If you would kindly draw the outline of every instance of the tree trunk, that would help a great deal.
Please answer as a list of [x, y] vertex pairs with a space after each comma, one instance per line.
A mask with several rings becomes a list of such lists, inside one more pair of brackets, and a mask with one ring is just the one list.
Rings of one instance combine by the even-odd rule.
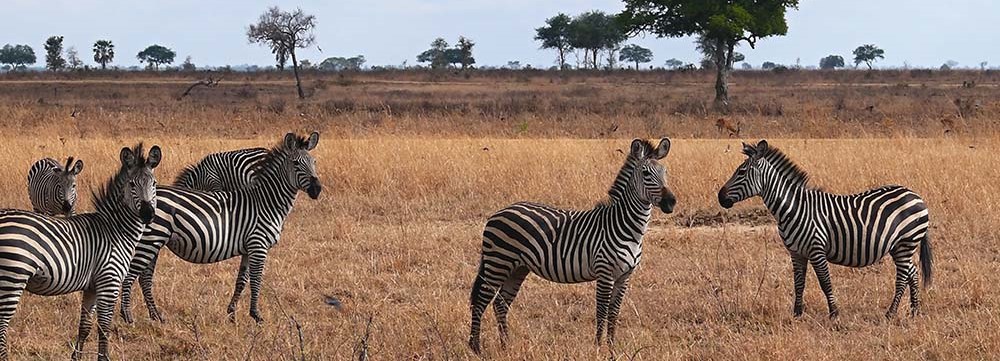
[[636, 64], [636, 71], [639, 71], [639, 62], [637, 59]]
[[717, 77], [715, 87], [716, 93], [715, 104], [719, 109], [723, 111], [727, 110], [729, 105], [728, 90], [729, 62], [731, 61], [732, 53], [732, 45], [728, 44], [725, 39], [719, 38], [716, 41], [715, 65], [717, 72]]
[[598, 69], [599, 59], [599, 48], [595, 48], [594, 50], [593, 48], [593, 69], [596, 70]]
[[293, 64], [293, 72], [295, 77], [298, 96], [301, 99], [305, 99], [301, 84], [300, 78], [298, 70], [298, 64], [293, 45], [289, 50], [290, 55], [292, 59]]
[[558, 56], [559, 70], [565, 70], [565, 50], [561, 48], [559, 48], [558, 52]]

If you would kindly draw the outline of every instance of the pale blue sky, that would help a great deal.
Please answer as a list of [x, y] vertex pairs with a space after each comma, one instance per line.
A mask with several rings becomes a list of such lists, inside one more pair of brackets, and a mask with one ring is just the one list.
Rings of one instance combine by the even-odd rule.
[[[151, 1], [143, 0], [3, 0], [0, 44], [30, 44], [42, 60], [42, 44], [49, 35], [65, 35], [65, 46], [77, 46], [87, 63], [92, 63], [90, 47], [97, 38], [111, 39], [116, 45], [115, 65], [136, 65], [135, 53], [154, 42], [171, 48], [178, 52], [178, 62], [190, 54], [197, 65], [273, 64], [268, 49], [247, 43], [244, 30], [268, 6], [276, 5], [286, 9], [298, 7], [318, 17], [316, 36], [323, 53], [314, 48], [303, 51], [301, 57], [316, 62], [330, 56], [366, 55], [369, 65], [415, 63], [415, 55], [424, 50], [434, 38], [441, 36], [453, 44], [459, 35], [465, 35], [477, 43], [474, 53], [479, 65], [504, 65], [509, 59], [543, 67], [553, 65], [554, 53], [538, 49], [533, 29], [543, 24], [544, 19], [562, 11], [571, 15], [594, 9], [617, 13], [624, 6], [617, 0], [430, 0], [240, 1], [192, 0]], [[886, 50], [886, 59], [878, 65], [936, 67], [948, 60], [958, 61], [960, 66], [975, 67], [983, 60], [1000, 67], [1000, 1], [990, 0], [802, 0], [799, 9], [788, 13], [789, 35], [760, 41], [756, 49], [742, 48], [749, 62], [757, 66], [764, 61], [789, 64], [815, 65], [823, 55], [838, 54], [849, 60], [851, 51], [860, 44], [873, 43]], [[694, 63], [698, 58], [690, 39], [660, 39], [649, 35], [629, 41], [652, 48], [658, 66], [671, 57]]]

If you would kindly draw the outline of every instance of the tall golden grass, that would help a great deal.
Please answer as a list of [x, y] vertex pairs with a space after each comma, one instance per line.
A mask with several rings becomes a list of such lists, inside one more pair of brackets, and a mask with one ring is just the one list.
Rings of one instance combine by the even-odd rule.
[[[675, 215], [654, 214], [643, 261], [626, 296], [616, 350], [593, 346], [594, 285], [558, 285], [529, 277], [511, 311], [512, 343], [501, 351], [492, 314], [485, 316], [484, 353], [488, 359], [644, 359], [987, 359], [1000, 352], [997, 312], [1000, 300], [992, 286], [998, 282], [998, 187], [993, 184], [1000, 176], [995, 104], [985, 102], [981, 114], [961, 120], [966, 128], [945, 134], [930, 110], [945, 112], [952, 92], [969, 91], [991, 96], [993, 87], [957, 90], [938, 84], [955, 79], [928, 79], [928, 92], [894, 96], [895, 87], [823, 83], [825, 79], [748, 79], [744, 89], [733, 87], [750, 104], [782, 103], [783, 115], [743, 115], [747, 141], [766, 136], [812, 174], [814, 185], [843, 194], [895, 182], [920, 192], [930, 206], [935, 258], [935, 287], [924, 292], [924, 315], [886, 321], [882, 316], [891, 298], [893, 278], [891, 261], [863, 269], [833, 268], [833, 283], [841, 304], [841, 318], [828, 321], [824, 301], [812, 275], [807, 282], [805, 317], [791, 317], [792, 285], [790, 261], [771, 224], [761, 224], [759, 199], [722, 211], [715, 193], [742, 159], [739, 140], [715, 132], [716, 113], [673, 114], [698, 84], [656, 85], [594, 77], [567, 81], [486, 79], [462, 84], [372, 82], [330, 86], [303, 103], [292, 100], [288, 85], [249, 79], [255, 98], [235, 94], [244, 84], [205, 89], [180, 102], [174, 99], [183, 82], [125, 80], [0, 82], [0, 121], [8, 132], [0, 136], [0, 159], [8, 171], [0, 177], [0, 206], [27, 208], [26, 170], [37, 158], [75, 156], [88, 163], [80, 179], [82, 191], [105, 181], [117, 166], [117, 149], [140, 140], [164, 147], [164, 161], [156, 173], [161, 184], [169, 184], [180, 169], [212, 151], [272, 145], [287, 131], [323, 130], [315, 155], [325, 190], [318, 201], [300, 198], [265, 269], [262, 311], [267, 322], [257, 327], [247, 315], [248, 299], [242, 299], [235, 324], [227, 323], [225, 311], [239, 261], [193, 266], [165, 252], [157, 270], [156, 295], [168, 323], [152, 323], [137, 303], [135, 326], [115, 321], [111, 358], [133, 360], [188, 359], [353, 359], [362, 348], [373, 359], [477, 359], [465, 347], [468, 329], [468, 293], [478, 260], [482, 222], [493, 211], [518, 200], [533, 200], [569, 208], [589, 208], [602, 199], [623, 159], [631, 137], [673, 137], [674, 145], [666, 161], [669, 185], [679, 199]], [[42, 297], [27, 295], [13, 320], [9, 339], [14, 359], [66, 358], [77, 327], [79, 296]], [[835, 116], [831, 89], [844, 89], [848, 113], [861, 118], [870, 99], [894, 116], [891, 132], [883, 122], [853, 124]], [[460, 109], [482, 109], [491, 102], [506, 102], [518, 91], [542, 104], [506, 119]], [[406, 110], [389, 115], [357, 108], [343, 114], [322, 112], [323, 102], [388, 103], [395, 99]], [[344, 304], [340, 311], [325, 304], [327, 295]], [[282, 113], [270, 108], [277, 99], [285, 103]], [[80, 210], [93, 208], [85, 196]]]

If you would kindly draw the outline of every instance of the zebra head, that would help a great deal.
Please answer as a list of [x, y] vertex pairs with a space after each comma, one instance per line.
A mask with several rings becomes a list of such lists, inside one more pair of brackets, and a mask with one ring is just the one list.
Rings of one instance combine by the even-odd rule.
[[148, 224], [152, 221], [156, 204], [156, 182], [153, 171], [161, 161], [161, 149], [155, 145], [148, 151], [148, 156], [144, 156], [142, 143], [131, 149], [126, 147], [121, 149], [120, 158], [123, 170], [127, 171], [124, 185], [123, 200], [139, 217], [144, 224]]
[[322, 189], [316, 170], [316, 160], [309, 152], [317, 146], [319, 139], [319, 132], [312, 132], [307, 139], [300, 137], [293, 133], [286, 134], [283, 144], [287, 156], [283, 165], [285, 174], [289, 177], [289, 181], [299, 189], [305, 191], [311, 199], [318, 199]]
[[732, 207], [736, 203], [757, 195], [761, 192], [763, 182], [762, 169], [771, 165], [761, 156], [769, 149], [766, 140], [762, 140], [755, 146], [743, 143], [743, 153], [748, 157], [736, 170], [730, 179], [723, 185], [718, 194], [719, 203], [722, 207], [727, 209]]
[[82, 171], [84, 165], [82, 160], [77, 160], [74, 164], [74, 157], [68, 157], [65, 167], [54, 169], [56, 177], [55, 194], [64, 214], [68, 215], [72, 215], [77, 201], [76, 176]]
[[654, 149], [650, 142], [640, 139], [634, 139], [631, 145], [631, 156], [637, 162], [632, 175], [632, 184], [641, 201], [653, 205], [657, 205], [664, 213], [671, 214], [677, 200], [666, 184], [666, 167], [658, 162], [669, 153], [671, 143], [668, 138], [662, 138], [658, 146]]

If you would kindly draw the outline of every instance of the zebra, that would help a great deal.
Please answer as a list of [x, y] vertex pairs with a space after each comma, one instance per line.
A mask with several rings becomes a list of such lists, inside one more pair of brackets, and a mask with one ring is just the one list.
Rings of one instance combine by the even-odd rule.
[[84, 168], [83, 160], [77, 160], [74, 164], [74, 157], [69, 157], [64, 168], [57, 160], [50, 158], [41, 159], [34, 163], [30, 169], [27, 178], [29, 198], [35, 212], [53, 216], [58, 215], [72, 215], [77, 201], [76, 178]]
[[672, 213], [676, 198], [666, 185], [666, 168], [658, 162], [670, 151], [670, 140], [664, 137], [655, 149], [647, 140], [632, 140], [630, 152], [608, 192], [608, 198], [589, 211], [570, 211], [536, 203], [522, 202], [511, 205], [493, 214], [485, 224], [478, 271], [473, 283], [470, 297], [471, 327], [468, 345], [476, 355], [480, 353], [480, 329], [482, 316], [488, 304], [493, 303], [502, 347], [506, 347], [508, 336], [507, 313], [527, 275], [533, 273], [547, 280], [559, 283], [576, 283], [597, 281], [596, 304], [596, 344], [600, 345], [605, 320], [607, 324], [607, 343], [613, 345], [617, 317], [631, 275], [640, 262], [642, 242], [651, 214], [651, 206], [656, 205], [665, 213]]
[[252, 171], [258, 167], [268, 153], [266, 148], [248, 148], [209, 154], [197, 163], [184, 169], [174, 181], [173, 186], [209, 191], [234, 191], [250, 184], [254, 175]]
[[718, 192], [719, 203], [724, 208], [731, 208], [733, 204], [754, 196], [760, 196], [767, 207], [777, 220], [779, 233], [791, 257], [794, 276], [794, 296], [793, 315], [799, 318], [803, 312], [803, 294], [808, 266], [812, 265], [827, 301], [830, 319], [836, 318], [839, 313], [830, 278], [828, 263], [853, 267], [864, 267], [874, 264], [887, 254], [891, 254], [896, 267], [895, 294], [885, 316], [888, 320], [895, 316], [900, 301], [907, 286], [910, 290], [911, 315], [917, 315], [919, 307], [917, 272], [912, 259], [919, 245], [921, 271], [925, 288], [932, 284], [932, 250], [928, 232], [929, 222], [928, 210], [922, 198], [911, 190], [897, 185], [885, 186], [850, 195], [831, 194], [809, 186], [807, 174], [778, 149], [762, 140], [755, 146], [743, 143], [743, 152], [747, 158]]
[[125, 322], [132, 323], [131, 306], [131, 287], [138, 277], [150, 318], [163, 322], [163, 318], [156, 306], [152, 291], [154, 273], [158, 252], [165, 245], [176, 255], [186, 261], [200, 264], [215, 263], [239, 256], [241, 260], [236, 279], [233, 296], [227, 310], [230, 320], [234, 320], [235, 307], [246, 285], [250, 283], [250, 316], [258, 323], [264, 322], [258, 310], [258, 303], [264, 266], [269, 249], [278, 242], [286, 218], [299, 191], [304, 191], [313, 199], [317, 199], [322, 189], [316, 173], [315, 160], [309, 152], [317, 146], [320, 134], [313, 132], [307, 139], [289, 132], [280, 144], [269, 150], [257, 169], [254, 181], [248, 186], [233, 192], [208, 192], [178, 187], [160, 187], [157, 191], [158, 201], [154, 219], [138, 244], [122, 289], [120, 314]]
[[78, 360], [94, 323], [91, 316], [96, 307], [99, 339], [98, 360], [108, 359], [108, 331], [112, 321], [115, 302], [130, 259], [146, 225], [152, 220], [156, 203], [156, 182], [153, 172], [162, 158], [159, 146], [153, 146], [145, 157], [141, 143], [132, 148], [123, 148], [120, 153], [121, 169], [94, 196], [95, 212], [62, 217], [55, 217], [22, 210], [0, 210], [0, 359], [7, 360], [7, 328], [25, 290], [38, 295], [51, 296], [83, 292], [78, 334], [72, 355], [73, 360]]

